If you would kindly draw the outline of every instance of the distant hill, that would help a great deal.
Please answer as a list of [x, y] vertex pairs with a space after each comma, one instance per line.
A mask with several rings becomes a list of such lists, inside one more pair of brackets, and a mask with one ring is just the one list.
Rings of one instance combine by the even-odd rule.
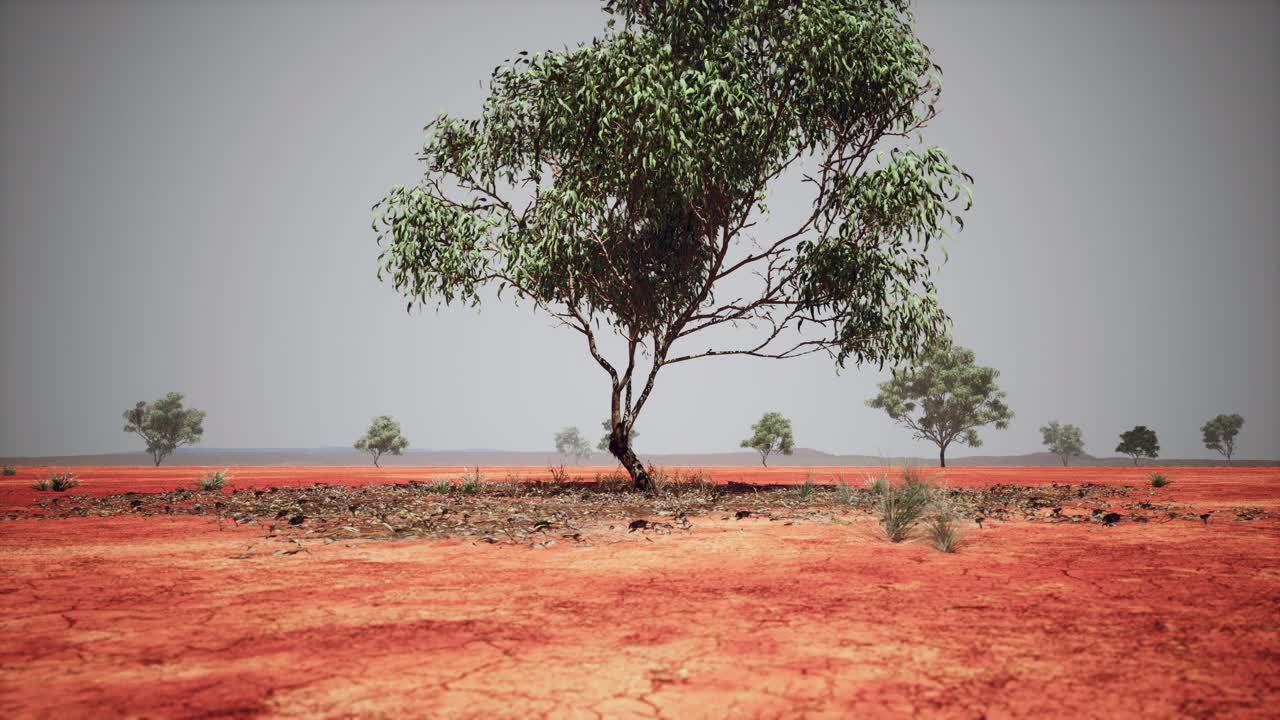
[[[186, 466], [216, 465], [231, 466], [335, 466], [368, 464], [368, 455], [346, 448], [293, 448], [247, 449], [183, 448], [165, 460], [165, 465]], [[550, 451], [454, 450], [432, 450], [414, 449], [401, 456], [384, 456], [379, 462], [384, 465], [491, 466], [541, 466], [561, 463], [561, 457]], [[887, 457], [868, 455], [836, 455], [809, 448], [797, 448], [793, 455], [770, 457], [769, 464], [776, 466], [864, 466], [937, 465], [936, 457]], [[749, 450], [719, 453], [669, 453], [641, 454], [643, 461], [657, 465], [704, 466], [751, 466], [760, 464], [759, 455]], [[64, 465], [151, 465], [150, 456], [143, 452], [60, 456], [0, 458], [0, 464], [53, 466]], [[957, 466], [1056, 466], [1061, 464], [1057, 456], [1045, 451], [1022, 455], [949, 456], [947, 464]], [[1133, 464], [1130, 458], [1081, 456], [1070, 461], [1074, 466], [1128, 466]], [[1217, 460], [1193, 459], [1159, 459], [1142, 462], [1144, 466], [1210, 466], [1225, 464]], [[596, 452], [580, 464], [607, 465], [615, 461], [606, 453]], [[1243, 466], [1280, 466], [1280, 460], [1237, 460], [1232, 464]]]

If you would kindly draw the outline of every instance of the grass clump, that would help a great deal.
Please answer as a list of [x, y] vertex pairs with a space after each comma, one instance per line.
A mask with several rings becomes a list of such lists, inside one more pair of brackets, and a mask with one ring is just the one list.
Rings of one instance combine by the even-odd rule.
[[1153, 472], [1150, 476], [1150, 485], [1157, 488], [1167, 486], [1171, 481], [1164, 475], [1158, 472]]
[[816, 493], [816, 485], [811, 473], [807, 473], [804, 481], [798, 491], [800, 501], [808, 503], [812, 501]]
[[200, 490], [211, 491], [215, 491], [224, 487], [229, 479], [228, 471], [226, 469], [218, 471], [211, 471], [195, 481], [196, 488]]
[[40, 479], [32, 483], [32, 488], [38, 491], [50, 491], [63, 492], [75, 487], [80, 483], [72, 473], [52, 473], [46, 478]]
[[925, 518], [932, 499], [932, 488], [917, 471], [906, 469], [902, 474], [903, 482], [895, 485], [884, 478], [879, 478], [872, 486], [873, 491], [879, 486], [877, 510], [880, 522], [887, 538], [894, 543], [899, 543], [909, 538], [914, 528]]
[[938, 550], [945, 553], [955, 553], [961, 543], [963, 534], [950, 501], [940, 492], [934, 492], [936, 496], [932, 512], [925, 524], [926, 535], [930, 543]]
[[2, 472], [4, 476], [12, 476], [16, 475], [17, 471], [15, 467], [11, 466], [4, 466]]
[[655, 482], [656, 491], [660, 495], [680, 498], [689, 497], [694, 498], [698, 497], [709, 498], [715, 494], [715, 483], [700, 469], [685, 471], [678, 469], [673, 474], [669, 475], [657, 468], [651, 468], [650, 476]]
[[426, 485], [427, 491], [433, 494], [446, 495], [451, 493], [453, 489], [453, 485], [448, 479], [441, 479]]
[[483, 482], [478, 473], [464, 476], [462, 480], [457, 486], [458, 492], [465, 495], [476, 495], [481, 493], [483, 489]]

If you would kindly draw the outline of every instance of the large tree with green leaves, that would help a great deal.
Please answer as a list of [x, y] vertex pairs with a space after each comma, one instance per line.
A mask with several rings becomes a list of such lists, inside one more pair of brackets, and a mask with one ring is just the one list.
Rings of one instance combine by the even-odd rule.
[[126, 421], [123, 431], [139, 435], [145, 442], [147, 451], [152, 455], [155, 466], [159, 466], [164, 459], [179, 447], [199, 442], [203, 433], [203, 421], [207, 414], [201, 410], [185, 408], [183, 404], [184, 394], [177, 392], [171, 392], [151, 403], [140, 401], [131, 409], [124, 411], [123, 416]]
[[1084, 445], [1081, 429], [1075, 425], [1067, 424], [1062, 424], [1055, 420], [1040, 428], [1044, 445], [1053, 453], [1058, 455], [1063, 465], [1067, 466], [1071, 457], [1083, 454]]
[[1005, 402], [1006, 395], [997, 386], [999, 372], [992, 368], [977, 365], [974, 351], [949, 342], [940, 342], [918, 365], [894, 371], [891, 379], [879, 385], [880, 393], [866, 402], [869, 407], [882, 409], [896, 422], [912, 430], [916, 439], [928, 440], [939, 447], [940, 466], [946, 467], [945, 455], [948, 447], [954, 443], [975, 447], [982, 445], [977, 429], [991, 423], [998, 429], [1006, 429], [1014, 414]]
[[401, 433], [401, 425], [389, 415], [376, 416], [367, 431], [353, 445], [354, 449], [367, 452], [371, 455], [375, 467], [379, 467], [379, 458], [385, 454], [399, 456], [404, 449], [408, 447], [409, 441]]
[[1244, 423], [1243, 417], [1238, 414], [1220, 414], [1205, 423], [1201, 429], [1205, 446], [1209, 449], [1218, 451], [1226, 457], [1229, 465], [1234, 451], [1236, 438]]
[[767, 467], [767, 457], [775, 452], [779, 452], [785, 455], [791, 455], [794, 448], [794, 437], [791, 421], [780, 413], [776, 412], [768, 412], [756, 423], [752, 427], [752, 435], [741, 441], [740, 446], [744, 448], [752, 448], [761, 454], [762, 465]]
[[[969, 179], [942, 149], [926, 145], [920, 132], [935, 115], [941, 74], [919, 37], [906, 0], [609, 0], [602, 5], [609, 19], [601, 36], [577, 47], [518, 56], [494, 69], [479, 116], [467, 119], [441, 115], [431, 123], [421, 156], [426, 172], [416, 185], [395, 187], [374, 209], [381, 250], [379, 272], [413, 304], [478, 302], [505, 294], [543, 310], [578, 335], [609, 381], [609, 449], [642, 490], [653, 486], [628, 439], [663, 367], [727, 354], [780, 359], [825, 351], [840, 365], [910, 361], [947, 330], [930, 277], [937, 262], [930, 246], [960, 224], [957, 214], [968, 207]], [[811, 203], [794, 227], [763, 226], [768, 193], [785, 181], [808, 187]]]
[[1140, 458], [1157, 458], [1159, 449], [1159, 443], [1155, 431], [1139, 424], [1130, 430], [1120, 433], [1120, 441], [1115, 451], [1131, 456], [1135, 465], [1138, 464]]

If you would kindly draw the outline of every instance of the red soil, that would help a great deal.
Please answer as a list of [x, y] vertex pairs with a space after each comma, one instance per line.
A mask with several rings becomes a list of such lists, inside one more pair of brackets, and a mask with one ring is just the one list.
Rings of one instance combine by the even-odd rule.
[[[695, 717], [1272, 717], [1280, 700], [1280, 520], [1235, 521], [1228, 508], [1249, 505], [1280, 511], [1280, 468], [1163, 468], [1174, 484], [1156, 491], [1145, 486], [1149, 468], [959, 468], [934, 472], [949, 485], [1072, 483], [1132, 484], [1160, 499], [1218, 511], [1211, 522], [1051, 524], [1015, 521], [973, 529], [960, 553], [946, 556], [916, 542], [894, 545], [878, 540], [870, 518], [841, 525], [696, 518], [689, 534], [631, 535], [622, 543], [538, 549], [450, 540], [312, 542], [295, 555], [275, 555], [284, 540], [263, 538], [262, 527], [221, 525], [209, 518], [165, 516], [0, 521], [0, 717]], [[459, 469], [393, 468], [236, 468], [231, 472], [238, 487], [381, 482], [458, 475]], [[192, 482], [196, 468], [77, 468], [83, 493], [169, 490]], [[720, 481], [799, 482], [808, 469], [711, 468]], [[0, 507], [29, 506], [37, 494], [27, 487], [37, 472], [24, 468], [16, 478], [0, 478]], [[817, 468], [814, 479], [857, 478], [873, 469]], [[486, 472], [491, 477], [537, 470], [505, 468]]]

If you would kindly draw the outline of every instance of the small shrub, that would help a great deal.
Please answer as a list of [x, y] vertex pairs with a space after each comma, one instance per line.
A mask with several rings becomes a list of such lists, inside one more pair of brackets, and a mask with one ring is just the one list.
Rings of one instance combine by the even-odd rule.
[[[614, 471], [606, 475], [597, 474], [595, 480], [595, 486], [598, 491], [610, 493], [628, 493], [634, 489], [634, 484], [628, 476], [618, 471]], [[656, 469], [650, 467], [651, 478]]]
[[962, 532], [958, 523], [954, 510], [950, 501], [942, 491], [934, 491], [933, 511], [927, 521], [925, 527], [928, 539], [933, 546], [938, 550], [945, 553], [955, 553], [962, 540]]
[[715, 492], [715, 484], [702, 470], [698, 469], [685, 472], [678, 470], [668, 478], [664, 473], [661, 484], [656, 485], [657, 491], [661, 494], [673, 497], [706, 496], [712, 496]]
[[866, 482], [867, 489], [872, 493], [876, 495], [883, 495], [888, 485], [888, 479], [882, 475], [873, 478], [869, 478]]
[[852, 485], [845, 481], [843, 475], [837, 475], [834, 479], [834, 483], [836, 491], [836, 499], [838, 503], [843, 504], [852, 505], [857, 503], [857, 495]]
[[17, 471], [13, 466], [4, 466], [2, 471], [4, 476], [12, 476], [16, 475]]
[[446, 479], [441, 479], [426, 485], [427, 489], [430, 493], [443, 495], [452, 493], [453, 487], [452, 483]]
[[798, 492], [799, 498], [802, 502], [811, 502], [816, 494], [816, 485], [811, 474], [807, 474], [805, 479]]
[[1150, 482], [1151, 486], [1159, 488], [1168, 485], [1170, 482], [1164, 475], [1158, 472], [1155, 472], [1150, 475]]
[[47, 478], [41, 479], [32, 483], [32, 488], [39, 491], [50, 491], [63, 492], [79, 485], [78, 481], [74, 475], [70, 473], [51, 473]]
[[229, 478], [227, 470], [225, 469], [220, 471], [211, 471], [195, 481], [195, 485], [198, 489], [208, 491], [215, 491], [220, 489], [225, 486]]
[[923, 519], [932, 499], [931, 487], [916, 475], [904, 472], [904, 482], [898, 485], [893, 485], [885, 481], [882, 490], [879, 494], [878, 513], [881, 525], [888, 539], [892, 542], [897, 543], [906, 540], [915, 526]]
[[471, 472], [464, 473], [459, 484], [456, 487], [457, 491], [463, 494], [470, 495], [480, 494], [484, 487], [484, 482], [478, 466]]
[[550, 474], [550, 482], [559, 485], [566, 484], [569, 480], [569, 476], [562, 463], [560, 466], [551, 465], [547, 466]]

